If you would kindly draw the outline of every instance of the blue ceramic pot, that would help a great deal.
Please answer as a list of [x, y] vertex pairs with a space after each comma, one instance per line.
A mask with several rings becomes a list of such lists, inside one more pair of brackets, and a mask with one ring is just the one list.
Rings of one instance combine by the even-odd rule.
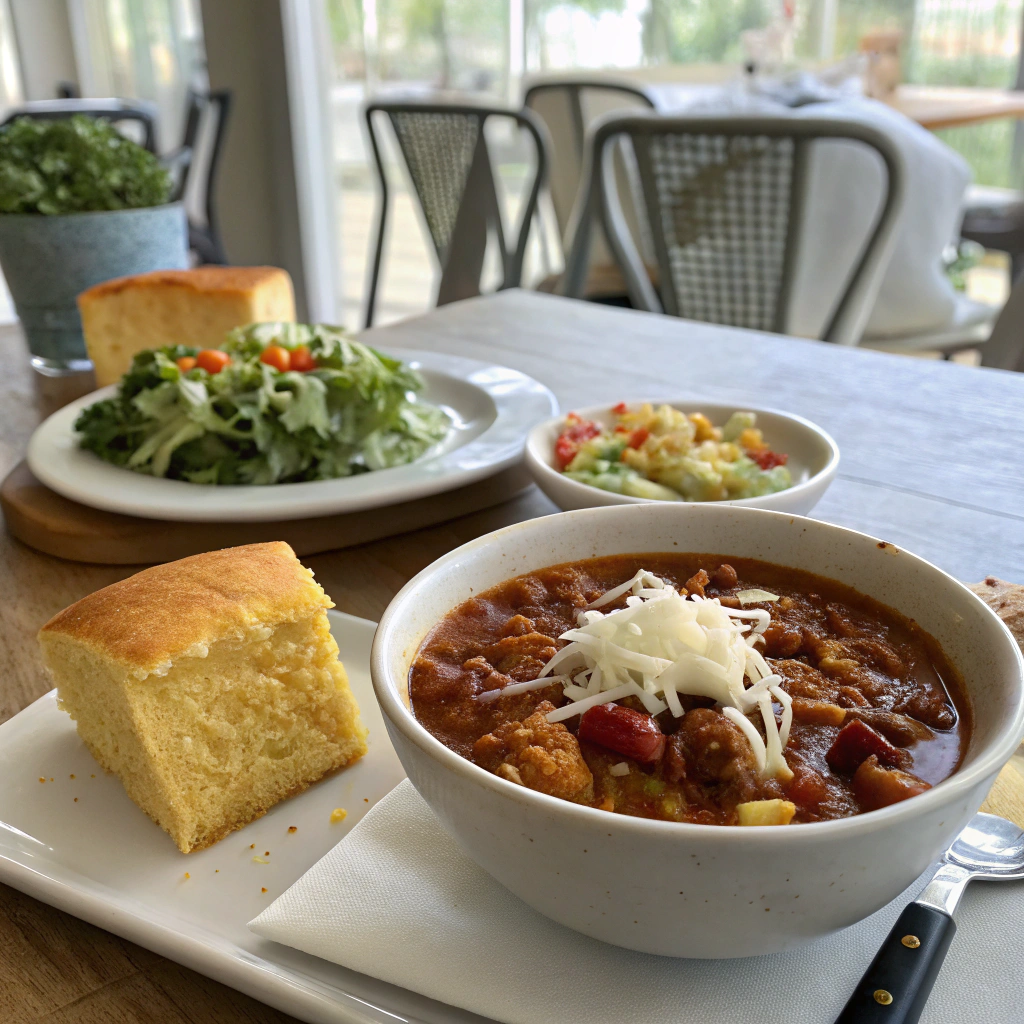
[[35, 363], [55, 369], [71, 366], [87, 358], [76, 298], [85, 289], [108, 279], [162, 269], [184, 269], [189, 267], [186, 214], [180, 202], [153, 207], [50, 216], [38, 214], [0, 214], [0, 262]]

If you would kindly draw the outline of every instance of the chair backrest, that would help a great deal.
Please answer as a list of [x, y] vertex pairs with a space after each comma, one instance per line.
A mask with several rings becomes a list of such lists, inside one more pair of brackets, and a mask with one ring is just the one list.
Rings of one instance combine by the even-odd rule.
[[[375, 114], [387, 116], [405, 164], [441, 269], [441, 278], [437, 299], [438, 305], [479, 294], [480, 280], [489, 232], [496, 238], [502, 262], [502, 288], [516, 287], [520, 283], [527, 242], [539, 192], [548, 170], [547, 141], [543, 124], [528, 111], [428, 102], [370, 102], [364, 110], [381, 196], [365, 323], [370, 327], [374, 316], [391, 191]], [[532, 138], [536, 153], [535, 167], [511, 242], [507, 245], [495, 177], [485, 134], [485, 124], [492, 118], [509, 119]]]
[[184, 202], [189, 222], [190, 245], [203, 263], [226, 263], [227, 259], [220, 236], [217, 222], [215, 184], [228, 125], [232, 94], [229, 89], [202, 93], [190, 90], [182, 143], [175, 151], [163, 159], [177, 177], [173, 197]]
[[230, 90], [220, 90], [207, 93], [190, 92], [182, 144], [177, 152], [186, 156], [182, 175], [178, 184], [178, 195], [184, 199], [191, 219], [198, 221], [202, 217], [208, 225], [213, 225], [215, 218], [214, 205], [214, 186], [228, 126], [232, 94]]
[[[870, 126], [848, 120], [770, 115], [665, 117], [649, 116], [607, 117], [595, 127], [589, 152], [585, 205], [581, 207], [563, 288], [564, 293], [579, 296], [585, 273], [592, 219], [599, 218], [628, 284], [631, 301], [640, 308], [703, 321], [785, 333], [807, 198], [810, 146], [821, 140], [848, 140], [876, 150], [886, 169], [886, 188], [880, 214], [822, 332], [822, 339], [856, 345], [866, 314], [866, 292], [887, 252], [902, 206], [905, 176], [899, 150], [885, 134]], [[658, 268], [660, 300], [624, 226], [611, 158], [615, 141], [625, 138], [635, 153]]]
[[611, 80], [598, 80], [575, 76], [544, 79], [529, 86], [524, 93], [523, 105], [543, 120], [551, 137], [557, 143], [553, 146], [549, 185], [551, 199], [560, 234], [565, 238], [582, 179], [585, 155], [585, 140], [588, 127], [598, 118], [609, 113], [653, 109], [653, 101], [643, 89], [630, 83]]
[[982, 365], [1000, 369], [1024, 372], [1024, 275], [1018, 278], [994, 324], [989, 340], [981, 347]]
[[156, 131], [157, 111], [154, 104], [139, 100], [62, 98], [63, 99], [33, 101], [8, 111], [0, 126], [5, 126], [20, 117], [27, 116], [37, 119], [64, 119], [77, 114], [89, 117], [109, 119], [115, 126], [124, 122], [136, 123], [140, 126], [142, 137], [138, 142], [151, 152], [156, 152]]

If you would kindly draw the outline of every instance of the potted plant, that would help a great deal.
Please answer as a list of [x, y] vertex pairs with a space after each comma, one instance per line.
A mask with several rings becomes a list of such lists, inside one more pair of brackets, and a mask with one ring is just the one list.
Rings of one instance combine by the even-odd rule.
[[55, 373], [88, 368], [76, 297], [81, 291], [108, 279], [160, 269], [182, 269], [188, 267], [187, 224], [182, 204], [170, 202], [171, 178], [153, 154], [129, 140], [104, 120], [77, 115], [65, 120], [38, 120], [22, 116], [0, 131], [0, 263], [26, 336], [33, 363], [42, 372]]

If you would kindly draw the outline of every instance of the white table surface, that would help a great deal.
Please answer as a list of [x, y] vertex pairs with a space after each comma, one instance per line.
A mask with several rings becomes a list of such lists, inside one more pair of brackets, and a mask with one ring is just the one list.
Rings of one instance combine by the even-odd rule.
[[1024, 375], [835, 346], [822, 343], [698, 323], [518, 291], [511, 291], [446, 307], [425, 316], [374, 331], [371, 340], [378, 345], [420, 347], [507, 364], [542, 381], [554, 391], [564, 409], [624, 400], [705, 397], [711, 401], [759, 404], [802, 415], [821, 425], [838, 441], [842, 456], [838, 477], [814, 512], [814, 517], [874, 534], [920, 555], [967, 582], [993, 575], [1024, 583]]

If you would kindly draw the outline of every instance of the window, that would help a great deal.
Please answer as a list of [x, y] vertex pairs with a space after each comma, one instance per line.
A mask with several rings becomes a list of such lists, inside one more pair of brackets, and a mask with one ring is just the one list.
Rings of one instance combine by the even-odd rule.
[[[1011, 87], [1016, 82], [1024, 0], [324, 0], [331, 24], [333, 59], [330, 99], [342, 253], [341, 296], [345, 322], [359, 326], [375, 207], [375, 188], [363, 137], [361, 106], [368, 97], [434, 93], [487, 98], [499, 103], [519, 104], [524, 74], [600, 68], [619, 69], [645, 78], [719, 82], [737, 78], [751, 40], [743, 33], [782, 33], [785, 51], [794, 64], [814, 67], [855, 55], [865, 34], [892, 29], [902, 33], [902, 75], [912, 83]], [[412, 197], [402, 190], [394, 198], [382, 288], [378, 300], [378, 323], [428, 309], [434, 289], [433, 263]], [[1016, 185], [1016, 124], [1004, 120], [944, 131], [941, 136], [969, 160], [980, 183]], [[512, 145], [501, 170], [510, 186], [522, 171], [521, 157]], [[539, 244], [534, 251], [533, 278], [551, 269]]]

